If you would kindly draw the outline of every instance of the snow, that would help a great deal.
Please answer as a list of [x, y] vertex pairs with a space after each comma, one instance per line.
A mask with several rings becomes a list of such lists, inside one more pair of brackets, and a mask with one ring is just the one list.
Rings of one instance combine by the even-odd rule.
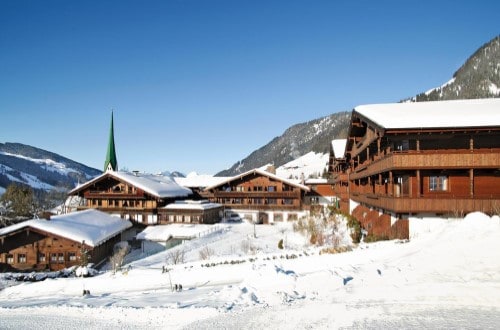
[[186, 201], [177, 201], [164, 207], [166, 209], [174, 209], [195, 210], [204, 210], [221, 207], [223, 205], [216, 203], [211, 203], [206, 200], [198, 201], [188, 200], [184, 200]]
[[257, 168], [258, 169], [253, 169], [248, 171], [226, 179], [222, 181], [215, 185], [207, 187], [206, 190], [209, 190], [219, 186], [224, 185], [224, 184], [238, 179], [252, 174], [257, 174], [269, 177], [275, 180], [278, 180], [299, 188], [306, 191], [310, 191], [309, 187], [302, 184], [298, 183], [294, 180], [290, 180], [284, 177], [282, 172], [281, 176], [276, 168], [276, 175], [261, 169]]
[[80, 242], [84, 241], [88, 246], [96, 246], [133, 225], [127, 220], [123, 220], [119, 218], [111, 216], [106, 213], [92, 209], [83, 211], [70, 213], [64, 215], [54, 216], [49, 220], [41, 219], [35, 219], [26, 221], [0, 229], [0, 236], [6, 235], [26, 227], [37, 229], [70, 239], [76, 242]]
[[169, 225], [164, 225], [150, 226], [146, 228], [141, 232], [137, 235], [137, 239], [145, 240], [158, 241], [165, 241], [171, 238], [193, 238], [205, 236], [206, 234], [218, 231], [220, 230], [220, 227], [216, 225], [190, 224], [171, 224]]
[[[22, 172], [12, 169], [12, 168], [2, 164], [0, 164], [0, 172], [7, 177], [10, 181], [15, 182], [24, 183], [36, 189], [50, 190], [54, 189], [54, 186], [48, 184], [41, 181], [35, 176]], [[9, 172], [15, 172], [20, 175], [22, 179], [9, 174]], [[2, 154], [7, 154], [6, 152]]]
[[[359, 245], [350, 252], [334, 254], [319, 254], [317, 248], [307, 246], [307, 239], [302, 238], [286, 223], [256, 226], [256, 239], [251, 224], [222, 224], [226, 229], [180, 245], [172, 249], [129, 263], [124, 272], [106, 272], [92, 278], [61, 278], [9, 286], [0, 291], [0, 307], [1, 327], [7, 329], [31, 328], [146, 329], [253, 329], [257, 328], [276, 329], [399, 328], [497, 328], [500, 323], [500, 218], [473, 212], [460, 220], [433, 219], [432, 224], [426, 227], [422, 224], [420, 232], [408, 242], [388, 241]], [[182, 249], [187, 253], [183, 264], [167, 264], [167, 255], [175, 249]], [[209, 259], [201, 260], [199, 252], [208, 247], [214, 253]], [[284, 250], [278, 250], [277, 243], [282, 237], [287, 243]], [[183, 291], [172, 291], [173, 284], [182, 284]], [[253, 247], [244, 251], [242, 241]], [[90, 294], [83, 296], [82, 289], [90, 290]], [[162, 266], [167, 266], [167, 273], [162, 272]]]
[[500, 89], [496, 84], [492, 83], [490, 83], [489, 87], [489, 91], [491, 94], [500, 96]]
[[74, 192], [101, 180], [103, 177], [110, 176], [122, 181], [126, 182], [154, 196], [162, 198], [175, 197], [186, 197], [193, 193], [189, 188], [182, 187], [169, 177], [161, 175], [156, 175], [144, 173], [133, 173], [117, 171], [107, 171], [101, 175], [79, 186], [68, 193], [69, 194], [73, 194]]
[[345, 157], [345, 151], [347, 143], [347, 139], [334, 139], [336, 140], [332, 140], [331, 145], [332, 143], [332, 148], [334, 155], [335, 159], [340, 159]]
[[440, 90], [449, 85], [453, 83], [457, 79], [454, 77], [439, 87], [433, 88], [425, 92], [425, 95], [428, 95], [437, 90]]
[[500, 126], [500, 99], [496, 98], [488, 99], [460, 100], [407, 103], [379, 104], [358, 106], [353, 110], [382, 127], [387, 129], [408, 128], [435, 128], [458, 127], [483, 127]]
[[303, 177], [306, 178], [313, 176], [321, 176], [328, 164], [329, 158], [329, 154], [317, 153], [312, 151], [300, 157], [281, 166], [276, 169], [276, 175], [282, 178], [292, 178], [299, 179]]
[[216, 177], [212, 175], [200, 174], [195, 172], [191, 172], [185, 177], [174, 177], [175, 182], [184, 187], [191, 188], [196, 188], [200, 187], [203, 188], [219, 184], [219, 183], [228, 179], [228, 177]]
[[39, 159], [27, 157], [22, 155], [9, 153], [5, 152], [0, 152], [0, 154], [19, 158], [27, 160], [41, 165], [45, 170], [53, 172], [57, 172], [63, 175], [67, 175], [68, 173], [75, 172], [79, 172], [76, 170], [71, 168], [67, 168], [65, 164], [57, 162], [51, 159]]

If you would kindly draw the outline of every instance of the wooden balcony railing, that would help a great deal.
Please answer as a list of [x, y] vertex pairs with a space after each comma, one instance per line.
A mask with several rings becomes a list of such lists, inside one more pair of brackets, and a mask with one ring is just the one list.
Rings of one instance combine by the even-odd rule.
[[223, 191], [217, 191], [214, 193], [214, 197], [219, 198], [300, 198], [300, 191], [294, 192], [284, 191], [286, 192], [275, 192], [261, 191], [243, 192], [233, 191], [229, 192]]
[[500, 149], [456, 150], [435, 150], [396, 152], [390, 154], [372, 161], [366, 161], [358, 166], [353, 173], [350, 174], [350, 180], [357, 179], [393, 170], [403, 170], [432, 169], [436, 168], [443, 169], [476, 168], [496, 168], [500, 167]]
[[98, 191], [88, 191], [84, 192], [84, 197], [88, 199], [139, 199], [144, 198], [144, 192], [140, 191], [135, 192], [137, 193], [114, 192], [108, 191], [104, 192]]
[[421, 213], [425, 212], [434, 213], [468, 213], [474, 211], [479, 211], [490, 214], [497, 212], [500, 207], [500, 203], [497, 197], [481, 197], [477, 198], [457, 197], [397, 197], [383, 196], [372, 194], [367, 194], [353, 193], [350, 198], [357, 202], [366, 204], [372, 207], [379, 208], [396, 213]]

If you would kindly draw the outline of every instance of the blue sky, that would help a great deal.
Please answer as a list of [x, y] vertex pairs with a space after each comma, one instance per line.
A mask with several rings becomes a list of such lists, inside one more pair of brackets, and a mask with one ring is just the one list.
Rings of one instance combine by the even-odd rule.
[[283, 132], [289, 126], [340, 111], [349, 111], [358, 104], [396, 102], [445, 83], [475, 50], [499, 34], [500, 1], [224, 1], [220, 0], [124, 1], [0, 1], [0, 142], [20, 142], [48, 150], [99, 169], [103, 168], [111, 112], [114, 108], [115, 138], [119, 166], [134, 170], [153, 172], [168, 170], [213, 174], [230, 166]]

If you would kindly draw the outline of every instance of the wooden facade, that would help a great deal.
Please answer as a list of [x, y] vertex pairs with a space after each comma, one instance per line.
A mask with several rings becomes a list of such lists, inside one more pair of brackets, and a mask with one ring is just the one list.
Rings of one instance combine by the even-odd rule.
[[[477, 106], [473, 101], [470, 105], [470, 119], [474, 118], [476, 110], [490, 111], [493, 125], [470, 125], [464, 124], [436, 126], [431, 123], [398, 126], [384, 125], [376, 114], [379, 109], [375, 109], [373, 117], [370, 111], [353, 111], [346, 152], [346, 161], [350, 195], [350, 199], [373, 210], [379, 210], [381, 215], [389, 214], [397, 219], [419, 214], [455, 215], [460, 216], [473, 211], [479, 211], [489, 214], [497, 213], [500, 207], [500, 126], [496, 124], [500, 115], [500, 102], [494, 100], [481, 102]], [[450, 101], [423, 106], [434, 107], [438, 112], [440, 105], [451, 113], [455, 106], [462, 109], [467, 102], [454, 102]], [[339, 178], [342, 173], [340, 168], [332, 168], [332, 175]], [[419, 111], [419, 105], [410, 105], [411, 109]], [[389, 110], [395, 110], [399, 105], [389, 105]], [[449, 120], [453, 123], [453, 114]], [[343, 166], [340, 162], [335, 166]], [[406, 105], [398, 107], [410, 107]]]
[[[118, 215], [135, 223], [149, 225], [158, 223], [158, 210], [175, 201], [186, 197], [192, 193], [189, 189], [181, 187], [167, 177], [143, 174], [108, 171], [97, 178], [86, 183], [81, 186], [76, 188], [68, 194], [78, 196], [84, 201], [82, 205], [78, 206], [78, 210], [93, 209], [97, 209], [104, 212]], [[169, 185], [173, 187], [165, 193], [156, 187], [163, 188]]]
[[[121, 240], [121, 233], [130, 223], [112, 227], [108, 227], [104, 224], [98, 235], [105, 237], [94, 245], [91, 239], [76, 240], [74, 233], [83, 234], [82, 237], [89, 237], [84, 230], [94, 231], [92, 223], [83, 226], [75, 225], [78, 229], [73, 232], [69, 231], [67, 235], [60, 234], [66, 230], [59, 230], [60, 221], [53, 226], [43, 223], [53, 220], [43, 220], [35, 219], [3, 228], [0, 232], [0, 269], [4, 271], [55, 271], [82, 264], [82, 253], [86, 254], [90, 262], [97, 264], [112, 255], [114, 245]], [[97, 217], [99, 221], [103, 220], [102, 215]], [[71, 214], [59, 217], [73, 217]]]
[[271, 173], [259, 169], [255, 169], [242, 174], [228, 179], [223, 182], [205, 189], [210, 200], [216, 203], [222, 204], [225, 208], [260, 211], [273, 212], [301, 211], [310, 207], [304, 202], [306, 193], [310, 190], [307, 186], [290, 181], [279, 177]]
[[89, 260], [94, 263], [98, 263], [110, 256], [112, 253], [114, 245], [120, 241], [120, 235], [115, 236], [97, 247], [88, 246], [83, 242], [77, 242], [48, 232], [44, 232], [34, 228], [27, 227], [0, 238], [0, 262], [4, 270], [33, 271], [55, 271], [81, 264], [82, 251], [88, 250]]

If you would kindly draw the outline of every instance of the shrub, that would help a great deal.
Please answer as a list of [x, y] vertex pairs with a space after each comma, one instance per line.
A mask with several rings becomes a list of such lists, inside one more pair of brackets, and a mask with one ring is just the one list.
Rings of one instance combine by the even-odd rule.
[[353, 241], [353, 243], [358, 243], [360, 242], [362, 233], [361, 232], [361, 225], [359, 221], [354, 217], [350, 215], [345, 215], [346, 218], [348, 222], [348, 226], [351, 230], [351, 237]]
[[278, 247], [279, 249], [283, 249], [284, 248], [283, 245], [283, 239], [280, 239], [278, 243]]
[[370, 234], [365, 237], [364, 242], [370, 243], [373, 242], [388, 240], [389, 240], [389, 237], [386, 235], [378, 235]]
[[203, 249], [199, 251], [199, 256], [201, 260], [209, 260], [214, 254], [214, 250], [207, 246], [203, 248]]

